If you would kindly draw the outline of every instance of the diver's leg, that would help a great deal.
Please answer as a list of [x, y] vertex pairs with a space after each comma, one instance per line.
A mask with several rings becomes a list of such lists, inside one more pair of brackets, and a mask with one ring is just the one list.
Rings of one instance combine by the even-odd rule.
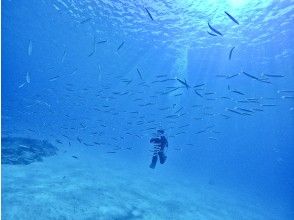
[[157, 155], [158, 154], [154, 155], [153, 154], [152, 161], [149, 167], [153, 169], [155, 168], [157, 162], [158, 156]]
[[163, 164], [164, 164], [167, 158], [167, 156], [163, 153], [165, 152], [159, 152], [158, 155], [159, 155], [160, 163]]

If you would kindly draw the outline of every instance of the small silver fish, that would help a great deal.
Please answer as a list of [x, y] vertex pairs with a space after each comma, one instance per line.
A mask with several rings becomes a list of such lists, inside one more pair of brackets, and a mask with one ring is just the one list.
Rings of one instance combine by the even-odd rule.
[[63, 63], [67, 55], [67, 51], [65, 50], [62, 57], [61, 62], [62, 63]]
[[26, 82], [29, 83], [31, 82], [30, 77], [29, 71], [28, 73], [27, 71], [26, 78]]
[[21, 88], [27, 83], [26, 82], [22, 83], [22, 84], [17, 87], [20, 88]]
[[32, 46], [32, 42], [30, 39], [28, 49], [28, 56], [31, 56], [32, 52], [32, 50], [33, 44]]

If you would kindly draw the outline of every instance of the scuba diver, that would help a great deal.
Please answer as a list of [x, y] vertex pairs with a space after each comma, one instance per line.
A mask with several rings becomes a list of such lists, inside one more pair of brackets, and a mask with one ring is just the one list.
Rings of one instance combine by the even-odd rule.
[[160, 163], [163, 164], [164, 164], [167, 158], [167, 157], [165, 154], [168, 147], [168, 142], [165, 136], [164, 135], [164, 131], [162, 130], [158, 130], [157, 133], [157, 137], [151, 138], [149, 142], [154, 144], [154, 151], [152, 159], [152, 161], [149, 167], [153, 169], [155, 168], [158, 158], [159, 156]]

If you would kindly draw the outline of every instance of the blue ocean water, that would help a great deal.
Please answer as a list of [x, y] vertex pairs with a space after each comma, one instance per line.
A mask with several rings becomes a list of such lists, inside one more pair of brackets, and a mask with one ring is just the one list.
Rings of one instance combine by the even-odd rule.
[[[206, 0], [142, 1], [109, 0], [83, 1], [55, 0], [26, 1], [4, 0], [2, 6], [2, 219], [206, 219], [294, 219], [294, 78], [293, 1]], [[167, 159], [163, 165], [158, 162], [155, 169], [149, 169], [154, 147], [149, 142], [158, 129], [163, 129], [168, 142]], [[59, 150], [55, 153], [46, 153], [51, 145]]]

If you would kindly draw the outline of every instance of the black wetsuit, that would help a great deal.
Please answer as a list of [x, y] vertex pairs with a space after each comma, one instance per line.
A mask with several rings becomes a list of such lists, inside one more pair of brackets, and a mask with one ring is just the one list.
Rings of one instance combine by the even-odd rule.
[[168, 142], [165, 136], [161, 136], [160, 138], [151, 138], [150, 143], [153, 143], [154, 145], [154, 153], [152, 159], [152, 161], [149, 167], [153, 169], [155, 168], [158, 158], [158, 156], [161, 164], [165, 163], [167, 156], [165, 154], [165, 148], [168, 148]]

